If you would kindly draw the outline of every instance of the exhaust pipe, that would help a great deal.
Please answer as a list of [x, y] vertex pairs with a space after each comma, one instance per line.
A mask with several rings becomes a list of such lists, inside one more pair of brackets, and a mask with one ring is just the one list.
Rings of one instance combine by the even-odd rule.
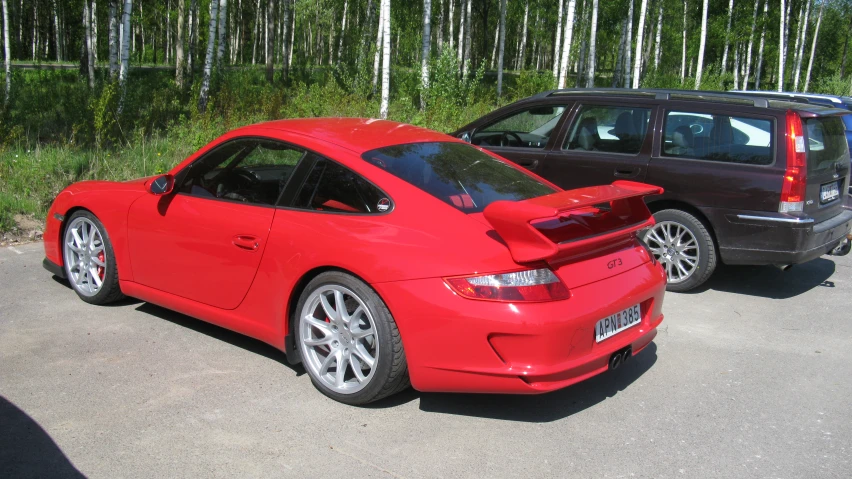
[[611, 357], [609, 361], [609, 369], [612, 370], [616, 369], [620, 366], [628, 361], [632, 356], [632, 346], [628, 346], [628, 347], [622, 350], [615, 352]]
[[774, 266], [780, 270], [780, 271], [785, 272], [791, 268], [793, 266], [790, 264], [776, 264], [772, 266]]
[[852, 248], [852, 242], [850, 242], [850, 238], [851, 234], [844, 238], [838, 246], [833, 249], [829, 254], [835, 256], [844, 256], [848, 254]]

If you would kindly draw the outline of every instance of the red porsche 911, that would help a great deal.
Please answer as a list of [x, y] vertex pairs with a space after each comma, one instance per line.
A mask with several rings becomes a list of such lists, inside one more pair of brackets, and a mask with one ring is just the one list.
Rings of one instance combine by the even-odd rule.
[[284, 351], [290, 363], [302, 363], [316, 387], [330, 398], [349, 404], [366, 404], [411, 386], [422, 391], [504, 393], [540, 393], [564, 387], [616, 367], [651, 343], [660, 322], [666, 275], [636, 233], [654, 223], [642, 197], [662, 193], [658, 187], [630, 182], [566, 191], [486, 151], [438, 132], [388, 121], [359, 119], [309, 119], [277, 121], [240, 128], [215, 140], [164, 175], [125, 182], [88, 181], [73, 184], [60, 193], [49, 210], [44, 238], [46, 269], [68, 281], [82, 300], [101, 305], [126, 295], [166, 307], [264, 341]]

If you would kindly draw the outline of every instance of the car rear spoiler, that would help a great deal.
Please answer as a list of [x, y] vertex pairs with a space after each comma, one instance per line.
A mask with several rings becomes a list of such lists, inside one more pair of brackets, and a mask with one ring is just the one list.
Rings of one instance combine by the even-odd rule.
[[[564, 191], [523, 201], [494, 201], [483, 210], [484, 216], [507, 245], [514, 260], [519, 263], [565, 258], [614, 241], [620, 240], [636, 231], [654, 225], [654, 219], [644, 201], [645, 196], [663, 194], [663, 188], [638, 182], [616, 181], [610, 185], [596, 186]], [[586, 209], [608, 203], [609, 211], [602, 209], [604, 215], [612, 215], [607, 224], [617, 226], [577, 237], [555, 242], [534, 225], [542, 220], [555, 219], [564, 220], [569, 218], [574, 210]]]

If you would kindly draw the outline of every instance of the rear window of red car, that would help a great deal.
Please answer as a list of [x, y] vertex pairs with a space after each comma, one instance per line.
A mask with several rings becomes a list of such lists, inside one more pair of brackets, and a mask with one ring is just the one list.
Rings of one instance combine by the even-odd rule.
[[557, 191], [531, 176], [465, 143], [425, 142], [390, 146], [366, 152], [362, 155], [363, 159], [426, 192], [465, 213], [480, 212], [492, 202], [500, 200], [519, 201], [553, 193]]

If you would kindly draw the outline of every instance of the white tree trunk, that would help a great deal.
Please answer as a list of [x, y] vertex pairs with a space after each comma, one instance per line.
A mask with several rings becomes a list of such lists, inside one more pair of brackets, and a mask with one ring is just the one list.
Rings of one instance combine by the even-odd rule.
[[626, 17], [622, 22], [622, 26], [615, 66], [613, 74], [612, 87], [614, 88], [619, 86], [623, 75], [623, 70], [625, 50], [626, 46], [627, 30], [628, 21]]
[[436, 34], [436, 40], [437, 52], [439, 56], [443, 53], [443, 44], [444, 22], [444, 0], [439, 0], [439, 11], [438, 28]]
[[755, 29], [756, 29], [757, 15], [760, 0], [755, 0], [755, 3], [753, 11], [753, 15], [749, 38], [746, 57], [745, 72], [743, 76], [743, 81], [742, 90], [748, 90], [748, 79], [751, 72], [751, 68], [753, 52], [753, 44]]
[[117, 11], [117, 4], [116, 0], [110, 0], [109, 7], [109, 21], [108, 19], [109, 35], [108, 43], [109, 49], [109, 74], [111, 79], [114, 80], [118, 72], [118, 61], [119, 41]]
[[459, 27], [458, 31], [457, 52], [457, 58], [460, 65], [463, 61], [464, 45], [465, 34], [464, 30], [465, 24], [465, 12], [466, 0], [461, 0], [459, 7]]
[[191, 83], [193, 72], [193, 64], [195, 55], [198, 32], [198, 21], [197, 0], [191, 0], [189, 9], [188, 28], [188, 33], [187, 37], [188, 45], [188, 54], [186, 58], [186, 73]]
[[265, 16], [265, 24], [266, 24], [264, 40], [264, 47], [266, 70], [266, 78], [269, 83], [272, 83], [274, 79], [274, 52], [273, 48], [275, 31], [274, 18], [275, 0], [268, 0]]
[[807, 0], [804, 21], [802, 22], [800, 17], [801, 27], [799, 30], [799, 34], [797, 37], [797, 47], [796, 60], [794, 74], [794, 91], [798, 91], [801, 68], [807, 35], [811, 2]]
[[633, 27], [634, 5], [634, 0], [629, 0], [626, 45], [624, 63], [623, 68], [624, 70], [623, 87], [627, 88], [631, 86], [631, 77], [633, 62]]
[[565, 3], [565, 0], [557, 0], [557, 9], [558, 7], [556, 36], [553, 51], [553, 78], [557, 80], [560, 70], [560, 63], [561, 57], [560, 52], [562, 32], [563, 22], [563, 15]]
[[454, 14], [455, 4], [456, 0], [449, 0], [448, 14], [449, 32], [448, 39], [449, 45], [449, 49], [452, 50], [455, 48], [454, 23]]
[[92, 48], [92, 35], [91, 14], [89, 0], [84, 0], [83, 10], [84, 46], [86, 53], [86, 59], [88, 78], [88, 84], [90, 89], [94, 89], [94, 58]]
[[684, 6], [683, 24], [682, 41], [682, 48], [681, 77], [681, 84], [685, 84], [686, 72], [686, 66], [687, 44], [687, 21], [688, 1], [684, 0], [683, 4]]
[[734, 83], [734, 90], [739, 90], [739, 81], [740, 63], [740, 59], [739, 44], [735, 44], [734, 49], [734, 63], [733, 67]]
[[347, 27], [348, 5], [348, 0], [344, 0], [344, 6], [342, 22], [339, 35], [338, 34], [339, 38], [336, 63], [339, 64], [341, 60], [342, 52], [344, 44], [344, 40]]
[[598, 9], [598, 0], [592, 0], [592, 7], [589, 42], [586, 88], [593, 88], [595, 84], [596, 56], [596, 41], [597, 31]]
[[256, 64], [257, 48], [259, 41], [259, 34], [261, 14], [260, 6], [261, 2], [260, 0], [257, 0], [256, 5], [255, 14], [255, 18], [252, 37], [253, 38], [252, 59], [252, 65]]
[[9, 34], [9, 20], [7, 0], [2, 0], [3, 18], [4, 57], [5, 84], [4, 95], [4, 106], [9, 103], [11, 91], [11, 52]]
[[494, 40], [491, 58], [490, 66], [492, 69], [496, 68], [497, 53], [499, 41], [500, 22], [498, 18], [498, 24], [495, 30]]
[[820, 6], [820, 8], [813, 38], [811, 51], [804, 85], [803, 89], [804, 93], [808, 91], [809, 83], [811, 76], [814, 58], [816, 49], [821, 22], [826, 1], [823, 1]]
[[420, 104], [421, 110], [425, 110], [427, 97], [429, 88], [429, 65], [431, 42], [431, 0], [423, 0], [423, 21], [422, 36], [421, 59], [421, 93]]
[[214, 59], [217, 21], [218, 4], [218, 0], [211, 0], [210, 5], [210, 16], [208, 28], [208, 37], [203, 74], [198, 103], [198, 109], [200, 113], [206, 112], [211, 77]]
[[123, 102], [126, 91], [126, 83], [129, 66], [130, 46], [132, 33], [130, 24], [132, 9], [132, 0], [124, 0], [124, 6], [122, 16], [122, 32], [120, 50], [120, 58], [119, 81], [121, 91], [118, 109], [118, 113], [121, 113], [123, 109]]
[[283, 26], [282, 41], [282, 82], [286, 81], [289, 77], [290, 57], [292, 51], [293, 35], [293, 28], [291, 24], [291, 15], [295, 16], [295, 12], [292, 11], [292, 0], [283, 0], [284, 4], [283, 9], [283, 17], [282, 22]]
[[380, 117], [387, 120], [389, 105], [390, 73], [390, 57], [391, 53], [390, 36], [391, 25], [390, 4], [391, 0], [382, 0], [382, 7], [384, 20], [382, 27], [383, 32], [382, 47], [383, 52], [382, 57], [382, 87], [381, 94]]
[[379, 11], [379, 20], [377, 28], [376, 44], [375, 48], [374, 57], [373, 74], [371, 86], [372, 86], [372, 93], [375, 94], [377, 87], [379, 71], [382, 49], [385, 17], [384, 0], [381, 0]]
[[505, 43], [505, 33], [506, 14], [507, 0], [500, 0], [500, 15], [498, 29], [498, 43], [497, 78], [497, 93], [498, 99], [502, 94], [502, 87]]
[[[637, 33], [633, 71], [633, 79], [632, 88], [639, 88], [641, 68], [643, 58], [642, 55], [642, 45], [647, 9], [648, 0], [642, 0], [640, 11], [639, 22], [637, 29]], [[706, 0], [705, 1], [705, 19], [706, 17]]]
[[[778, 61], [779, 59], [778, 74], [777, 91], [782, 93], [784, 85], [786, 48], [785, 45], [785, 30], [786, 26], [785, 17], [785, 0], [780, 0], [780, 11], [781, 13], [779, 17], [779, 50]], [[790, 11], [788, 7], [786, 11]]]
[[97, 20], [96, 9], [96, 0], [92, 0], [90, 12], [91, 24], [92, 35], [91, 36], [91, 46], [92, 54], [94, 58], [94, 62], [97, 63], [98, 59], [98, 48], [97, 44], [98, 36]]
[[175, 59], [176, 81], [177, 86], [182, 89], [184, 85], [184, 29], [185, 7], [185, 0], [178, 0], [177, 36], [175, 45], [176, 49]]
[[471, 10], [472, 0], [467, 0], [465, 20], [465, 40], [462, 70], [463, 74], [463, 78], [467, 78], [471, 62], [470, 58], [471, 54]]
[[701, 80], [703, 72], [703, 68], [707, 31], [708, 9], [708, 0], [703, 0], [702, 20], [701, 27], [701, 34], [700, 38], [698, 60], [697, 69], [695, 77], [695, 88], [696, 90], [700, 89]]
[[729, 0], [729, 3], [727, 15], [727, 25], [725, 35], [725, 40], [721, 68], [721, 73], [724, 74], [727, 68], [727, 64], [731, 30], [732, 16], [734, 4], [734, 0]]
[[764, 3], [762, 23], [762, 28], [758, 52], [758, 59], [755, 76], [755, 90], [759, 90], [762, 71], [764, 49], [765, 43], [765, 37], [768, 13], [768, 6], [769, 0], [765, 0]]
[[568, 0], [568, 6], [566, 23], [561, 55], [560, 66], [560, 70], [557, 87], [559, 89], [564, 88], [568, 71], [568, 66], [570, 59], [574, 23], [576, 6], [576, 0]]
[[661, 35], [663, 22], [663, 12], [664, 2], [660, 0], [658, 18], [656, 30], [655, 48], [654, 61], [654, 66], [655, 70], [659, 70], [659, 66], [661, 59], [662, 48], [661, 45]]
[[[804, 3], [800, 5], [800, 10], [798, 16], [798, 24], [796, 30], [796, 35], [795, 44], [793, 52], [794, 57], [791, 64], [793, 71], [791, 71], [791, 79], [795, 72], [795, 66], [799, 60], [799, 53], [800, 47], [802, 40], [801, 36], [803, 31], [802, 27], [804, 26], [803, 17], [805, 11], [804, 7], [805, 7]], [[789, 1], [792, 3], [792, 0]]]
[[528, 26], [529, 8], [529, 0], [525, 0], [525, 4], [524, 17], [521, 40], [520, 46], [518, 54], [517, 69], [519, 70], [523, 70], [525, 66], [526, 49], [527, 41]]
[[61, 37], [60, 30], [60, 25], [58, 13], [57, 8], [57, 0], [53, 0], [52, 5], [52, 9], [54, 24], [56, 59], [58, 61], [62, 61]]
[[219, 0], [219, 9], [218, 32], [218, 49], [216, 57], [216, 62], [217, 68], [221, 68], [224, 62], [223, 57], [224, 57], [226, 33], [227, 21], [227, 0]]

